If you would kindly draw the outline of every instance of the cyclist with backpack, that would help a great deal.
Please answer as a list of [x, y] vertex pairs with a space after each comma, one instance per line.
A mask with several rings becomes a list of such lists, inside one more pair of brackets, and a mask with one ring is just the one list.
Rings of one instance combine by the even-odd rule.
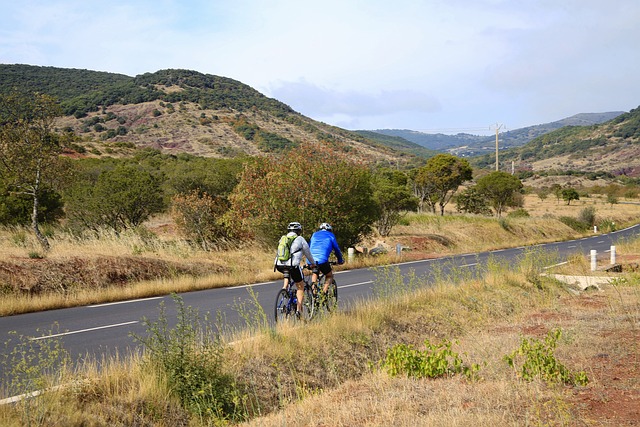
[[287, 234], [281, 237], [278, 247], [278, 252], [274, 264], [274, 269], [284, 274], [284, 283], [283, 288], [286, 290], [289, 284], [289, 279], [293, 280], [296, 285], [297, 291], [297, 308], [296, 317], [301, 317], [304, 294], [304, 278], [302, 269], [300, 264], [304, 254], [308, 263], [314, 266], [316, 263], [308, 244], [302, 235], [302, 225], [298, 222], [290, 222], [287, 228]]
[[318, 271], [322, 272], [326, 277], [322, 292], [325, 297], [329, 286], [333, 279], [333, 273], [331, 265], [329, 261], [329, 257], [333, 251], [336, 256], [338, 264], [343, 264], [344, 260], [335, 236], [332, 231], [332, 226], [327, 223], [322, 223], [319, 228], [312, 236], [310, 240], [310, 251], [318, 265], [313, 269], [312, 280], [314, 284], [318, 281]]

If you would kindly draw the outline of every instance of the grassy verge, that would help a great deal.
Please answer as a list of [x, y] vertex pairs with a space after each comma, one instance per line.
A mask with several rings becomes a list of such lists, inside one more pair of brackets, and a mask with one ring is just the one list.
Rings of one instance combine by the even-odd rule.
[[[140, 231], [117, 234], [106, 232], [84, 236], [71, 235], [61, 230], [45, 230], [51, 238], [52, 250], [46, 254], [40, 253], [38, 245], [28, 230], [14, 227], [0, 230], [0, 316], [58, 308], [144, 297], [280, 279], [272, 270], [273, 248], [250, 246], [228, 251], [202, 252], [165, 230], [172, 228], [157, 220]], [[457, 215], [438, 216], [427, 214], [410, 214], [385, 238], [374, 236], [361, 244], [369, 249], [383, 245], [388, 254], [375, 257], [358, 255], [346, 268], [380, 265], [399, 260], [394, 251], [397, 244], [403, 245], [402, 260], [422, 259], [449, 255], [576, 238], [593, 232], [579, 233], [559, 220], [557, 216], [578, 215], [581, 209], [597, 206], [599, 217], [608, 224], [614, 222], [620, 227], [637, 219], [638, 205], [607, 205], [598, 200], [583, 200], [575, 206], [529, 198], [526, 204], [531, 206], [532, 216], [527, 218], [493, 218]]]
[[[311, 425], [479, 425], [624, 425], [637, 421], [640, 326], [640, 277], [636, 271], [623, 273], [601, 291], [575, 293], [548, 276], [539, 276], [550, 259], [547, 253], [530, 252], [516, 265], [489, 264], [482, 279], [470, 280], [464, 272], [440, 273], [436, 285], [424, 289], [418, 276], [411, 279], [412, 286], [396, 286], [399, 278], [393, 267], [379, 269], [376, 287], [380, 299], [363, 301], [350, 312], [340, 312], [325, 319], [303, 325], [283, 324], [272, 330], [258, 320], [250, 331], [220, 337], [214, 342], [196, 338], [211, 325], [203, 319], [197, 321], [187, 309], [174, 332], [165, 333], [162, 323], [149, 325], [149, 336], [166, 337], [142, 358], [105, 363], [104, 370], [87, 369], [76, 374], [75, 386], [50, 393], [37, 406], [38, 420], [44, 425], [180, 425], [239, 424], [251, 426]], [[0, 424], [21, 426], [35, 410], [27, 411], [25, 403], [0, 408]], [[213, 399], [210, 385], [222, 376], [234, 397], [230, 412], [216, 412], [222, 402]], [[618, 247], [621, 255], [640, 254], [640, 244], [637, 240]], [[389, 369], [400, 364], [408, 353], [416, 363], [403, 371]], [[427, 351], [426, 341], [435, 345], [450, 343], [450, 352]], [[413, 352], [389, 353], [400, 344]], [[437, 372], [433, 379], [415, 372]], [[175, 378], [190, 378], [178, 387]], [[212, 375], [205, 371], [212, 365], [218, 368]], [[570, 380], [584, 374], [585, 382]], [[473, 368], [473, 376], [461, 368]], [[162, 341], [173, 334], [176, 340]]]

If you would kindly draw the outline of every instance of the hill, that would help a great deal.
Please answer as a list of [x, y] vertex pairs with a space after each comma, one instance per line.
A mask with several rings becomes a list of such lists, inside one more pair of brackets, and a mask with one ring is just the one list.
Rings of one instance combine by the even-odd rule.
[[400, 151], [414, 154], [423, 157], [431, 157], [439, 153], [435, 150], [429, 149], [421, 145], [398, 136], [387, 135], [373, 131], [357, 130], [356, 133], [366, 138], [380, 143], [384, 145]]
[[[415, 143], [432, 150], [447, 151], [453, 154], [466, 157], [480, 155], [495, 151], [495, 136], [484, 136], [461, 133], [454, 135], [448, 135], [440, 133], [432, 134], [409, 130], [387, 129], [380, 129], [373, 132], [389, 136], [399, 137]], [[501, 148], [510, 148], [524, 145], [537, 137], [566, 126], [589, 126], [606, 122], [625, 113], [620, 111], [600, 113], [582, 113], [550, 123], [530, 126], [500, 133], [499, 138]]]
[[100, 156], [128, 155], [137, 149], [150, 148], [173, 154], [182, 152], [207, 157], [231, 157], [239, 155], [277, 155], [301, 144], [310, 143], [326, 144], [355, 158], [367, 161], [412, 161], [414, 147], [390, 147], [356, 133], [315, 121], [296, 112], [284, 103], [265, 96], [249, 86], [235, 80], [189, 70], [169, 69], [132, 77], [113, 73], [63, 68], [0, 64], [0, 93], [8, 93], [14, 90], [45, 93], [59, 99], [65, 115], [58, 123], [59, 130], [71, 131], [79, 136], [75, 149], [83, 155]]
[[[586, 173], [592, 176], [617, 176], [640, 177], [640, 107], [603, 123], [589, 126], [567, 126], [547, 133], [534, 139], [525, 145], [505, 150], [499, 153], [501, 163], [512, 164], [521, 171], [533, 171], [538, 173], [542, 171], [569, 174]], [[495, 153], [478, 157], [474, 162], [477, 167], [484, 167], [495, 163]]]
[[462, 133], [454, 135], [449, 135], [440, 133], [432, 134], [412, 130], [400, 129], [377, 129], [369, 132], [372, 132], [391, 137], [401, 138], [419, 145], [431, 150], [440, 151], [444, 151], [486, 140], [487, 137]]

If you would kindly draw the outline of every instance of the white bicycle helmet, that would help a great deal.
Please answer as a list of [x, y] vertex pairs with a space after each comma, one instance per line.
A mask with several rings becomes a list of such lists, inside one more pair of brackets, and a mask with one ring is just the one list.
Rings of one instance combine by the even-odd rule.
[[298, 233], [296, 234], [300, 234], [302, 231], [302, 225], [298, 222], [292, 222], [288, 224], [287, 230], [290, 232], [292, 231]]
[[320, 230], [323, 230], [332, 231], [332, 226], [328, 223], [322, 223], [319, 227]]

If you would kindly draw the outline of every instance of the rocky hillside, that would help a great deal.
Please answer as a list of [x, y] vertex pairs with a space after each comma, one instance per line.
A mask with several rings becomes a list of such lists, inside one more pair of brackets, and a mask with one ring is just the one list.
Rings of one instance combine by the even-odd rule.
[[59, 99], [65, 115], [58, 123], [59, 130], [75, 133], [78, 137], [74, 147], [81, 154], [90, 156], [125, 155], [142, 148], [153, 148], [171, 154], [186, 153], [208, 157], [231, 157], [239, 155], [278, 155], [293, 147], [310, 143], [327, 144], [355, 158], [367, 161], [409, 161], [416, 156], [407, 147], [390, 147], [356, 133], [315, 121], [296, 112], [287, 105], [266, 96], [238, 81], [188, 70], [163, 70], [134, 77], [95, 71], [21, 65], [0, 65], [0, 93], [8, 93], [14, 90], [34, 91], [49, 94]]
[[[501, 151], [499, 155], [501, 164], [512, 165], [518, 170], [543, 171], [561, 171], [566, 174], [576, 171], [602, 175], [640, 177], [640, 107], [602, 124], [587, 126], [568, 126], [545, 134], [536, 138], [524, 146]], [[495, 163], [495, 153], [478, 158], [475, 164], [481, 168]]]

